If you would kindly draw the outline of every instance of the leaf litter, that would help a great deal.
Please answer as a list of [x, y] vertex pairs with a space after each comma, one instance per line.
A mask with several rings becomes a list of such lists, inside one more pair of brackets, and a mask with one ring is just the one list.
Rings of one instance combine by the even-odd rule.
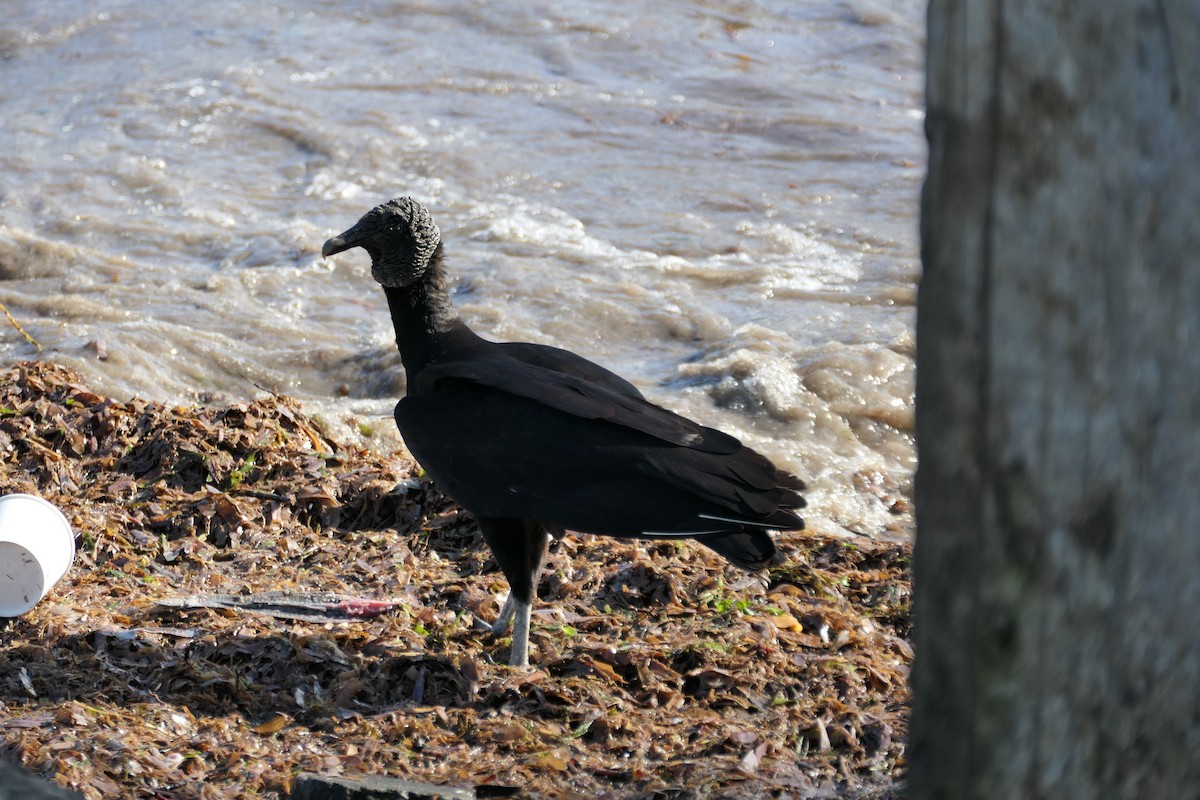
[[384, 454], [335, 441], [289, 397], [274, 396], [220, 407], [178, 407], [137, 399], [121, 403], [92, 392], [68, 369], [36, 361], [0, 372], [0, 491], [38, 493], [64, 511], [77, 535], [77, 558], [70, 572], [36, 608], [22, 617], [0, 621], [0, 756], [88, 798], [202, 798], [287, 797], [297, 774], [386, 775], [444, 785], [520, 787], [520, 796], [553, 798], [900, 797], [903, 777], [911, 663], [909, 545], [789, 532], [777, 540], [788, 560], [760, 576], [746, 576], [700, 546], [571, 536], [553, 544], [535, 606], [531, 671], [506, 667], [508, 642], [480, 630], [497, 615], [507, 586], [475, 527], [402, 453]]

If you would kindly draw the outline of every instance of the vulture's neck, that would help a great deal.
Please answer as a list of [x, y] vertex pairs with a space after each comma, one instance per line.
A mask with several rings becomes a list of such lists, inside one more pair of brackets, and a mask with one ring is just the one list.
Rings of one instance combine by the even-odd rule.
[[413, 285], [402, 287], [384, 287], [393, 323], [397, 345], [405, 368], [410, 391], [418, 372], [440, 359], [452, 356], [452, 350], [469, 340], [477, 338], [459, 317], [450, 300], [441, 263], [441, 246], [439, 245], [422, 279]]

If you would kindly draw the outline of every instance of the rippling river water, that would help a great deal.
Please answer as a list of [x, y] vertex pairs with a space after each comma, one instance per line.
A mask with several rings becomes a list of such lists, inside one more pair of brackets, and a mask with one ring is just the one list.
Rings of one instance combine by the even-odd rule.
[[[7, 0], [0, 35], [0, 300], [43, 347], [41, 357], [73, 365], [104, 392], [180, 402], [248, 399], [265, 389], [291, 394], [346, 436], [394, 437], [390, 411], [404, 384], [385, 303], [361, 250], [321, 261], [320, 244], [382, 200], [408, 193], [429, 206], [442, 230], [458, 306], [481, 335], [566, 346], [619, 371], [664, 405], [737, 435], [809, 481], [812, 529], [904, 537], [910, 529], [917, 198], [926, 153], [921, 133], [923, 2], [756, 2], [595, 0], [589, 2], [306, 0], [282, 4], [219, 2], [162, 5], [154, 0]], [[1, 327], [0, 356], [8, 363], [38, 355], [13, 328]]]

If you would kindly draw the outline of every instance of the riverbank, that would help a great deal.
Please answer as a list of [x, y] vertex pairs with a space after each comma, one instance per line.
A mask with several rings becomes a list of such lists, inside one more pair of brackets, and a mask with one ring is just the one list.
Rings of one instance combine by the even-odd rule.
[[91, 798], [286, 796], [296, 773], [387, 774], [446, 785], [516, 787], [527, 797], [892, 797], [903, 773], [909, 663], [909, 545], [786, 534], [779, 538], [788, 562], [759, 577], [737, 573], [701, 546], [568, 537], [553, 549], [535, 610], [531, 671], [503, 667], [509, 643], [479, 632], [474, 620], [494, 620], [507, 586], [472, 523], [430, 484], [403, 453], [382, 454], [336, 441], [292, 399], [276, 396], [220, 407], [183, 407], [102, 397], [61, 366], [28, 362], [0, 373], [0, 490], [37, 493], [61, 507], [78, 534], [75, 567], [40, 605], [24, 617], [0, 622], [0, 730], [5, 758]]

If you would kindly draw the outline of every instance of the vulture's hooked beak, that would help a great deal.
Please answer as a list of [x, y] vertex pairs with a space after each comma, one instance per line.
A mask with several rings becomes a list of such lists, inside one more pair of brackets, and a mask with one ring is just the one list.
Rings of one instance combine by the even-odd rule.
[[327, 258], [332, 255], [355, 247], [360, 246], [363, 236], [356, 226], [324, 242], [321, 253], [323, 258]]

